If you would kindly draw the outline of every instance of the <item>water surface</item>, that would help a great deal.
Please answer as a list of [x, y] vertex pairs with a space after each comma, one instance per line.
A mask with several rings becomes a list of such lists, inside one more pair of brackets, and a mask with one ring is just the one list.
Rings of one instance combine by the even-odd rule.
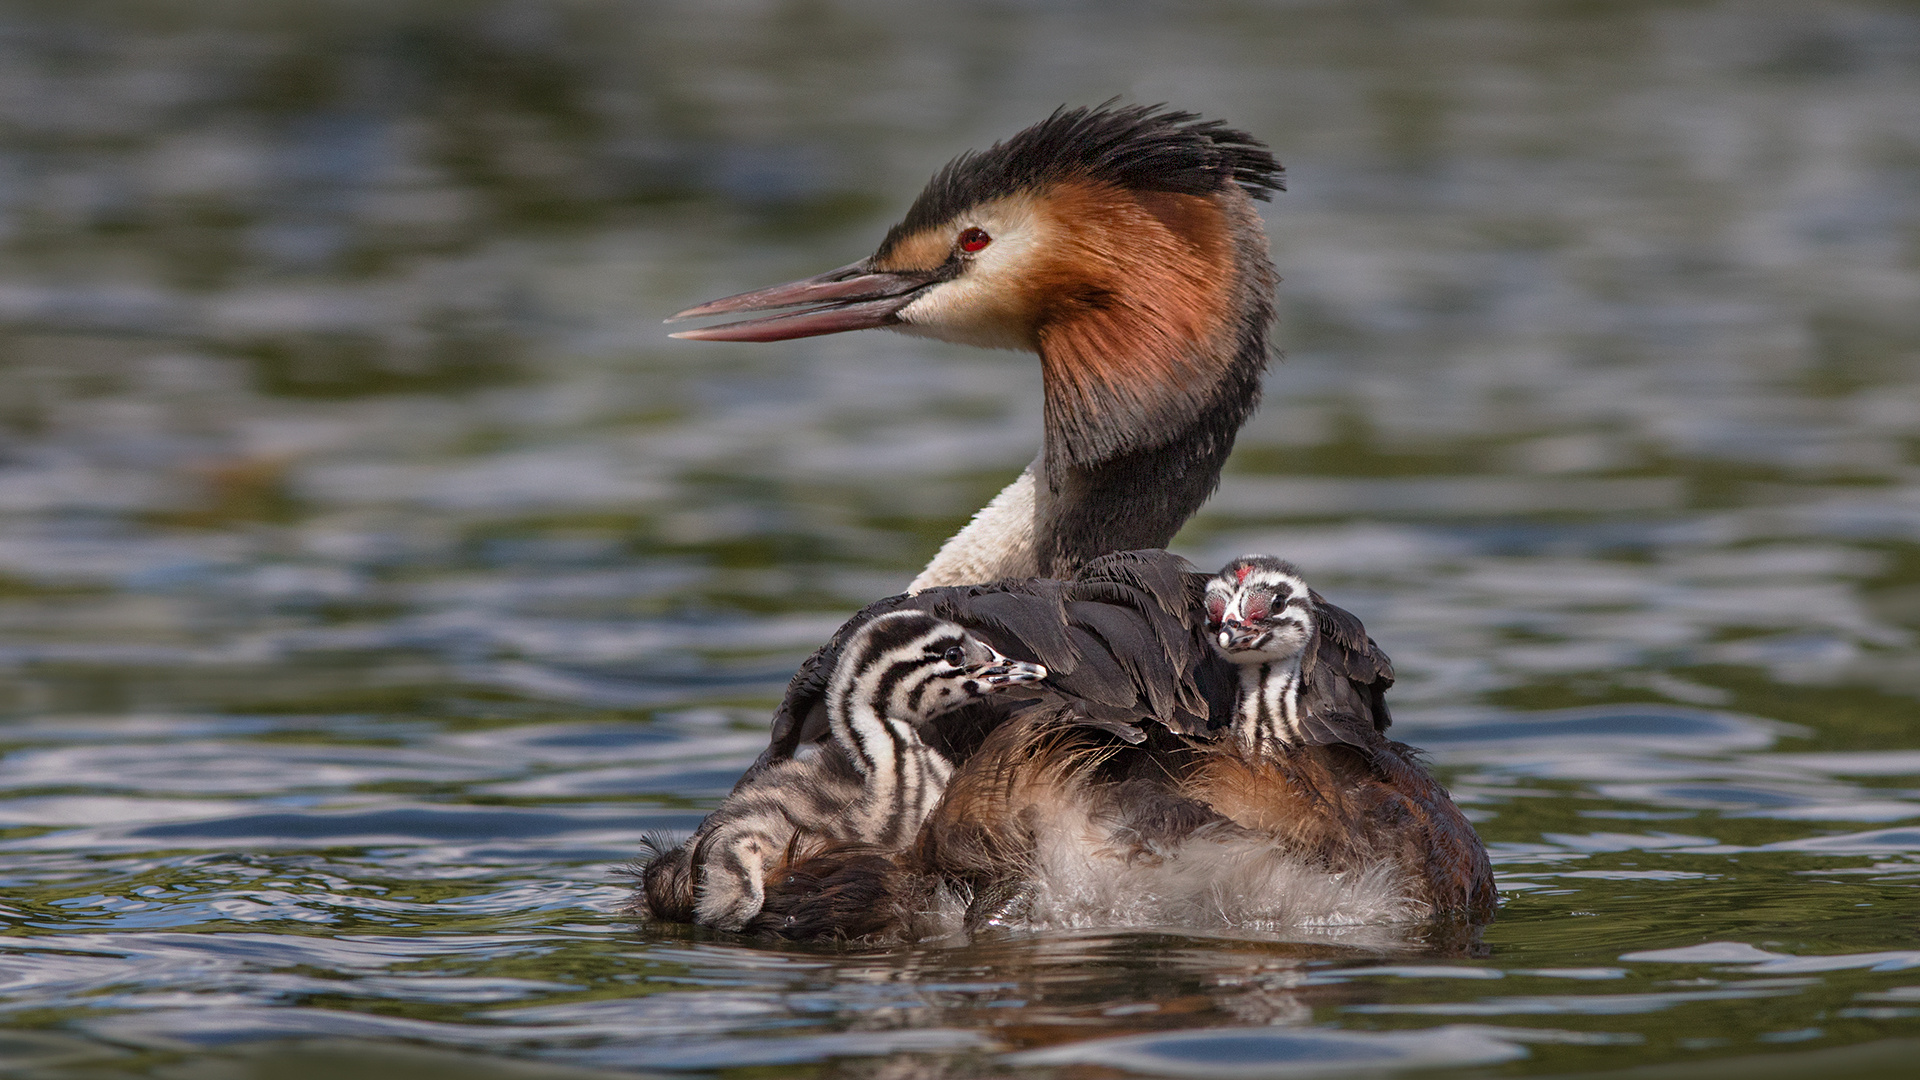
[[[1485, 1075], [1562, 1075], [1653, 1065], [1694, 1073], [1896, 1075], [1920, 1050], [1920, 160], [1920, 13], [1894, 2], [1374, 5], [413, 3], [15, 5], [0, 15], [0, 1000], [2, 1071], [26, 1077], [751, 1075], [1278, 1076], [1426, 1069]], [[1282, 276], [1277, 365], [1219, 496], [1178, 542], [1204, 566], [1251, 549], [1285, 554], [1366, 623], [1397, 661], [1396, 732], [1425, 747], [1494, 850], [1504, 908], [1478, 941], [1423, 926], [1284, 934], [1042, 933], [884, 950], [770, 944], [622, 920], [619, 868], [649, 831], [690, 829], [764, 744], [767, 716], [793, 666], [855, 608], [895, 590], [1038, 447], [1039, 377], [1031, 360], [874, 333], [758, 347], [669, 342], [657, 320], [688, 303], [838, 265], [867, 252], [937, 164], [1071, 103], [1121, 95], [1223, 115], [1274, 145], [1293, 187], [1266, 211]]]

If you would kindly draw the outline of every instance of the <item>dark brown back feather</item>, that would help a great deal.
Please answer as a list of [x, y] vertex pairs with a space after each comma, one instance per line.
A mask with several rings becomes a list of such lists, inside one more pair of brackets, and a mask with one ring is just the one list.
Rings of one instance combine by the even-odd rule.
[[1324, 600], [1316, 591], [1308, 590], [1318, 631], [1316, 644], [1303, 669], [1307, 684], [1301, 700], [1314, 726], [1326, 729], [1314, 732], [1314, 742], [1366, 744], [1355, 737], [1360, 730], [1383, 732], [1392, 724], [1384, 696], [1395, 680], [1391, 660], [1367, 634], [1360, 620], [1351, 613]]
[[926, 739], [959, 764], [984, 735], [1036, 696], [1073, 703], [1081, 718], [1115, 730], [1151, 719], [1183, 734], [1204, 735], [1230, 721], [1237, 673], [1207, 645], [1201, 597], [1205, 581], [1183, 560], [1162, 550], [1119, 553], [1092, 561], [1072, 580], [1031, 579], [933, 589], [884, 599], [855, 614], [828, 643], [802, 663], [774, 715], [771, 743], [736, 786], [736, 790], [773, 764], [791, 757], [800, 745], [827, 737], [825, 698], [829, 678], [845, 644], [867, 620], [890, 611], [921, 609], [966, 627], [1006, 655], [1048, 666], [1050, 677], [1029, 696], [986, 700], [945, 715], [931, 725]]

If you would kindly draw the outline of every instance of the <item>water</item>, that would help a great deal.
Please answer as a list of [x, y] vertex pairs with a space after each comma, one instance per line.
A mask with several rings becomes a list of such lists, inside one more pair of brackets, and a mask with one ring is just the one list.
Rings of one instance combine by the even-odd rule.
[[[1903, 1075], [1920, 1046], [1920, 108], [1920, 12], [1898, 3], [1100, 5], [403, 3], [12, 5], [0, 14], [0, 909], [0, 1071], [20, 1077], [1253, 1076], [1379, 1072]], [[691, 828], [753, 756], [790, 669], [852, 609], [896, 589], [1037, 447], [1039, 379], [1032, 361], [875, 333], [759, 347], [668, 342], [657, 319], [688, 303], [841, 264], [868, 251], [935, 165], [1071, 102], [1123, 94], [1224, 115], [1274, 144], [1293, 185], [1268, 212], [1282, 284], [1279, 365], [1218, 498], [1179, 541], [1203, 566], [1248, 549], [1283, 553], [1365, 621], [1399, 663], [1396, 709], [1493, 847], [1505, 906], [1478, 944], [1394, 927], [1288, 937], [1165, 932], [1024, 935], [887, 950], [781, 946], [621, 921], [619, 866], [649, 830]]]

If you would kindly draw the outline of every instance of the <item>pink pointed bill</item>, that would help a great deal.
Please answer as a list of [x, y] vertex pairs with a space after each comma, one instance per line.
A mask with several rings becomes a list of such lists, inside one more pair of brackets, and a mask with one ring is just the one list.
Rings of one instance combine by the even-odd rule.
[[666, 321], [798, 307], [806, 308], [758, 318], [677, 332], [670, 337], [691, 340], [768, 342], [885, 326], [897, 321], [894, 314], [917, 298], [918, 291], [933, 280], [926, 274], [868, 271], [862, 261], [817, 276], [708, 302], [680, 311]]

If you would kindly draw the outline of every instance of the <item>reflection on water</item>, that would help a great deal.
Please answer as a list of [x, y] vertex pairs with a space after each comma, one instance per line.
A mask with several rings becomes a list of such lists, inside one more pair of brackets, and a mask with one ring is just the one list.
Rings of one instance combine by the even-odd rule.
[[[164, 5], [121, 0], [77, 11], [31, 4], [0, 14], [0, 905], [0, 1071], [22, 1076], [570, 1076], [758, 1068], [770, 1075], [1311, 1075], [1424, 1067], [1558, 1074], [1633, 1066], [1901, 1075], [1920, 1031], [1912, 898], [1920, 880], [1920, 215], [1920, 17], [1892, 2], [1399, 7], [767, 4]], [[1439, 925], [1293, 937], [1166, 933], [1020, 935], [885, 951], [783, 946], [621, 922], [619, 867], [649, 831], [690, 829], [763, 745], [767, 713], [794, 664], [856, 607], [892, 591], [1037, 448], [1039, 379], [1031, 361], [876, 333], [760, 347], [669, 343], [656, 320], [690, 302], [828, 267], [867, 252], [934, 165], [1071, 103], [1122, 94], [1221, 114], [1274, 143], [1292, 183], [1268, 212], [1282, 284], [1279, 365], [1216, 500], [1180, 541], [1204, 566], [1248, 549], [1283, 552], [1365, 619], [1400, 667], [1397, 710], [1493, 847], [1506, 906], [1479, 941]]]

